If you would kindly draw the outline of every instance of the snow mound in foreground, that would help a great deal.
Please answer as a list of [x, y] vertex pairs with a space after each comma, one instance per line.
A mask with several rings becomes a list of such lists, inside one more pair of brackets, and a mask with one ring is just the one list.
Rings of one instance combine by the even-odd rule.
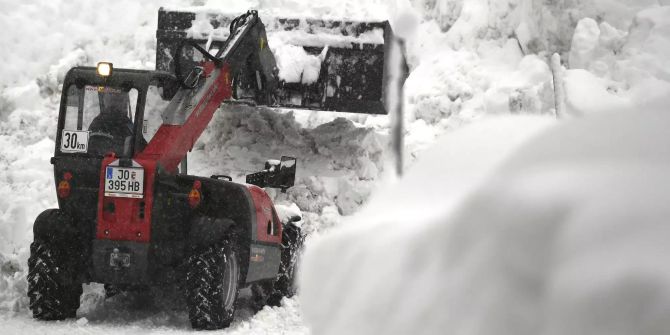
[[[670, 209], [667, 205], [670, 161], [669, 133], [670, 115], [662, 109], [642, 110], [565, 122], [532, 139], [512, 156], [455, 210], [445, 210], [443, 205], [469, 189], [461, 187], [448, 188], [448, 178], [422, 173], [441, 165], [464, 164], [479, 156], [460, 148], [460, 155], [450, 156], [445, 148], [441, 155], [420, 160], [406, 178], [384, 193], [406, 197], [384, 196], [371, 200], [370, 208], [392, 208], [396, 213], [376, 213], [365, 209], [344, 228], [313, 242], [305, 254], [301, 277], [302, 299], [306, 320], [317, 334], [418, 334], [438, 334], [447, 330], [459, 334], [657, 334], [670, 330], [670, 272], [667, 267]], [[447, 136], [438, 146], [472, 147], [468, 142], [449, 143]], [[440, 190], [422, 198], [419, 188]], [[417, 199], [431, 202], [422, 205]]]

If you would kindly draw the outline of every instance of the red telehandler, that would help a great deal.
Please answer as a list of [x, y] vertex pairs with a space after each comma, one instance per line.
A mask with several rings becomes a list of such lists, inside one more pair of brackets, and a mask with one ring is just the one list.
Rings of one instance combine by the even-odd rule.
[[383, 39], [392, 36], [388, 23], [365, 23], [294, 19], [272, 19], [272, 29], [287, 31], [302, 29], [318, 37], [320, 33], [336, 31], [345, 43], [334, 47], [312, 43], [303, 46], [306, 53], [318, 55], [322, 61], [316, 80], [292, 82], [280, 78], [275, 58], [269, 46], [265, 27], [255, 10], [240, 16], [210, 15], [213, 27], [229, 26], [229, 36], [221, 40], [200, 40], [187, 34], [196, 14], [160, 9], [159, 15], [156, 71], [117, 69], [110, 63], [98, 63], [98, 67], [74, 67], [64, 78], [53, 163], [59, 208], [45, 210], [35, 220], [28, 275], [30, 306], [35, 319], [60, 320], [76, 316], [84, 283], [101, 283], [111, 291], [125, 290], [175, 284], [185, 292], [191, 326], [197, 329], [219, 329], [231, 324], [240, 288], [251, 287], [254, 306], [277, 305], [282, 296], [292, 296], [295, 261], [303, 239], [296, 216], [281, 222], [271, 199], [263, 188], [270, 187], [285, 190], [294, 185], [297, 163], [293, 156], [267, 162], [264, 170], [246, 176], [246, 183], [237, 183], [227, 176], [198, 177], [186, 174], [186, 157], [222, 103], [384, 114], [383, 95], [388, 70], [384, 68], [388, 51], [385, 43], [355, 43], [357, 37], [375, 30]]

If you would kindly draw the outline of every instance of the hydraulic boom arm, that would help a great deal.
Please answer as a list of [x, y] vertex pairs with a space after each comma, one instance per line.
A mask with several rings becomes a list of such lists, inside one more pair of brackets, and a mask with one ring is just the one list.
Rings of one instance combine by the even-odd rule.
[[270, 105], [277, 82], [277, 71], [275, 59], [267, 44], [265, 28], [255, 11], [250, 11], [235, 19], [231, 25], [231, 33], [225, 46], [213, 56], [196, 44], [191, 45], [206, 57], [199, 67], [195, 67], [185, 79], [180, 72], [179, 59], [182, 47], [174, 57], [177, 77], [181, 86], [169, 104], [164, 113], [166, 119], [146, 147], [137, 157], [155, 160], [166, 171], [175, 173], [179, 164], [193, 146], [212, 118], [214, 113], [223, 102], [231, 98], [233, 94], [233, 79], [242, 71], [243, 75], [254, 76], [256, 84], [256, 99], [259, 104]]

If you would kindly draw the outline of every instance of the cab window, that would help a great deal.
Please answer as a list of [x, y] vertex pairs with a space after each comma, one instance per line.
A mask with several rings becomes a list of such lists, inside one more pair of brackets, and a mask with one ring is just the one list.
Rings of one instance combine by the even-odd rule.
[[88, 85], [81, 87], [72, 84], [67, 90], [66, 106], [64, 127], [61, 133], [61, 144], [59, 148], [61, 153], [87, 153], [93, 155], [102, 155], [113, 150], [119, 157], [127, 153], [127, 149], [133, 138], [133, 121], [136, 108], [138, 93], [136, 89], [127, 89]]
[[142, 134], [146, 141], [149, 143], [165, 120], [164, 113], [170, 101], [168, 100], [163, 100], [161, 88], [154, 85], [148, 86], [142, 128]]

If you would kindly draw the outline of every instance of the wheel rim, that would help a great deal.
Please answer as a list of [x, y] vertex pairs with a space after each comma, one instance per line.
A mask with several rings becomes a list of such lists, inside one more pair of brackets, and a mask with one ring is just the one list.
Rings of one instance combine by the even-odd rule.
[[232, 310], [235, 301], [235, 297], [237, 288], [238, 274], [238, 267], [237, 260], [234, 253], [230, 252], [231, 253], [226, 254], [225, 265], [225, 269], [223, 279], [223, 283], [224, 291], [223, 289], [224, 299], [224, 308], [229, 311]]

